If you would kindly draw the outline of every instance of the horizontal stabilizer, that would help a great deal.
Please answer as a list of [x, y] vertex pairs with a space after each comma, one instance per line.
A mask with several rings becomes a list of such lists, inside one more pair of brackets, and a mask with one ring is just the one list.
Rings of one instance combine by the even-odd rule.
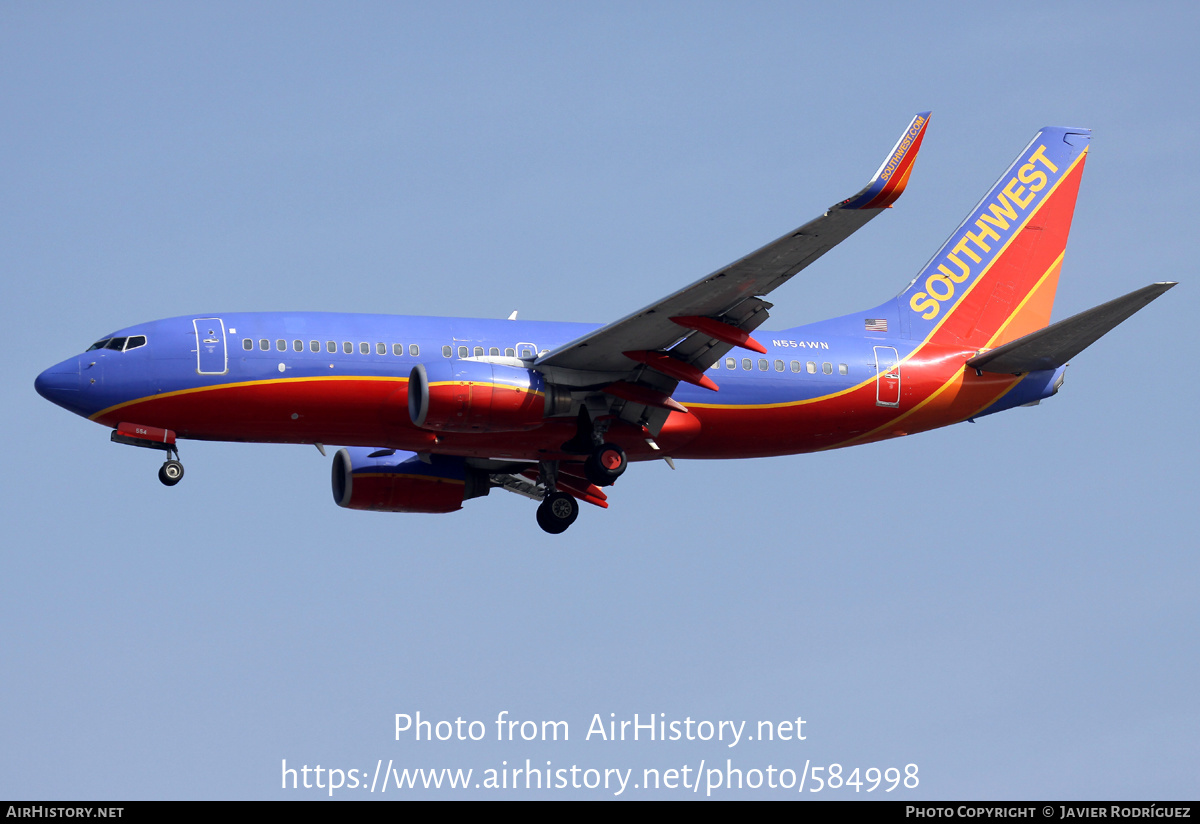
[[979, 355], [966, 362], [968, 366], [992, 373], [1023, 373], [1058, 368], [1143, 307], [1174, 286], [1176, 282], [1161, 282], [1146, 286], [1133, 292], [1026, 335], [1002, 346]]

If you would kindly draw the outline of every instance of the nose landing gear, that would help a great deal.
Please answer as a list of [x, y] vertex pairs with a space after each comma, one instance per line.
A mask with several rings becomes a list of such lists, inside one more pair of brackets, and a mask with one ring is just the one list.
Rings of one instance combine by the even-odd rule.
[[158, 472], [158, 477], [161, 483], [167, 486], [173, 486], [180, 482], [184, 474], [184, 470], [176, 445], [176, 436], [174, 431], [137, 424], [120, 423], [110, 436], [112, 442], [128, 445], [161, 450], [167, 452], [167, 459]]
[[181, 462], [176, 459], [168, 459], [160, 468], [158, 472], [158, 477], [161, 483], [168, 487], [173, 486], [180, 482], [184, 474], [184, 468]]

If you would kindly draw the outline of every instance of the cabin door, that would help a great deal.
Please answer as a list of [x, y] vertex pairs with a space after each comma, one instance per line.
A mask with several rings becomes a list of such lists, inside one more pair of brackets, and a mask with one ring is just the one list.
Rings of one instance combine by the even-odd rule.
[[877, 406], [896, 408], [899, 406], [901, 381], [900, 372], [900, 364], [897, 351], [894, 347], [886, 346], [874, 346], [877, 371]]
[[228, 370], [228, 361], [224, 323], [220, 318], [202, 318], [193, 320], [197, 346], [197, 371], [201, 374], [225, 374]]

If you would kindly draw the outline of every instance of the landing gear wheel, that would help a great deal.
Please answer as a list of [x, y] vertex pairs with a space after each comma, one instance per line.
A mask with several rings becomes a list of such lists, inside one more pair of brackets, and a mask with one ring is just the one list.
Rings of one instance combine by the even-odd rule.
[[165, 462], [159, 469], [158, 476], [161, 483], [167, 486], [173, 486], [180, 482], [184, 474], [184, 468], [181, 462], [172, 459]]
[[604, 443], [589, 455], [584, 464], [585, 474], [589, 481], [598, 486], [612, 486], [626, 469], [628, 464], [626, 455], [620, 446], [612, 443]]
[[539, 506], [537, 512], [537, 522], [544, 531], [551, 534], [559, 534], [565, 531], [577, 518], [579, 510], [578, 504], [574, 498], [567, 493], [559, 492], [549, 494]]

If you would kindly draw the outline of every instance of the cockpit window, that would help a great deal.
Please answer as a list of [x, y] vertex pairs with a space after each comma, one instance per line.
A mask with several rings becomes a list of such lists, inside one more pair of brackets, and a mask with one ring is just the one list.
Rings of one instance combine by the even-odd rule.
[[116, 337], [98, 340], [85, 351], [92, 351], [102, 349], [106, 349], [118, 351], [126, 351], [146, 345], [148, 339], [143, 335], [137, 335], [126, 337]]

